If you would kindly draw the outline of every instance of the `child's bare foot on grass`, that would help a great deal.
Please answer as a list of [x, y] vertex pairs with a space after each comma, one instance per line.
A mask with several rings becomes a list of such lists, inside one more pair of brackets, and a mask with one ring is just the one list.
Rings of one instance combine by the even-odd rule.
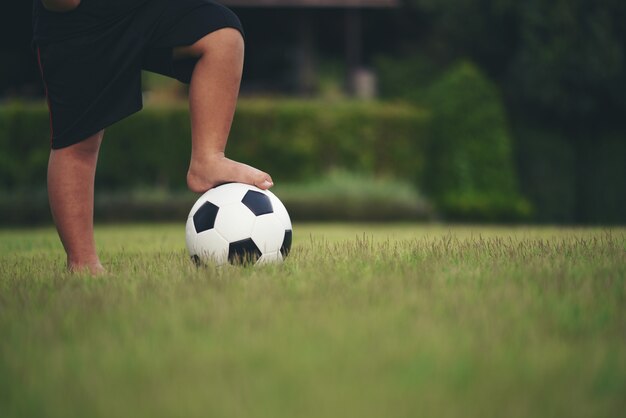
[[106, 269], [99, 263], [91, 264], [85, 264], [70, 263], [68, 266], [68, 271], [73, 274], [87, 274], [93, 276], [99, 276], [103, 275], [107, 273]]
[[107, 272], [102, 265], [97, 257], [88, 257], [84, 259], [72, 259], [68, 257], [67, 262], [67, 271], [73, 274], [85, 274], [91, 276], [101, 276]]
[[202, 193], [221, 184], [231, 182], [238, 182], [253, 185], [261, 189], [266, 190], [273, 186], [273, 182], [270, 175], [250, 166], [231, 160], [221, 154], [214, 157], [207, 159], [202, 162], [192, 161], [187, 176], [187, 183], [190, 190], [197, 193]]

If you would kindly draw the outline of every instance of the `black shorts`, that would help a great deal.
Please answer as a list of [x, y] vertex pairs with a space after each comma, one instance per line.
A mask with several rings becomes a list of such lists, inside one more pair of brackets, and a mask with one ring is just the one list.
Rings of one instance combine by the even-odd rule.
[[83, 0], [76, 10], [65, 13], [48, 12], [41, 5], [40, 0], [35, 0], [33, 20], [34, 41], [50, 110], [51, 146], [55, 149], [66, 147], [81, 141], [142, 108], [141, 70], [146, 70], [166, 75], [188, 83], [196, 62], [193, 58], [174, 60], [171, 52], [174, 47], [191, 45], [209, 33], [222, 28], [231, 27], [243, 32], [239, 19], [227, 8], [210, 0]]

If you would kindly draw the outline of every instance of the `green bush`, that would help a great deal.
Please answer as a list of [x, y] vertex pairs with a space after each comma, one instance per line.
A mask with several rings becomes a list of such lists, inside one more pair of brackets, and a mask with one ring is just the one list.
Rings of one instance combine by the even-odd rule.
[[422, 175], [427, 138], [426, 134], [430, 116], [426, 111], [405, 105], [370, 102], [338, 102], [334, 103], [295, 101], [248, 101], [238, 113], [233, 128], [233, 139], [229, 144], [229, 152], [237, 159], [256, 162], [280, 180], [290, 182], [317, 178], [329, 170], [337, 168], [378, 175], [389, 175], [415, 182]]
[[422, 187], [435, 201], [437, 205], [448, 217], [477, 220], [501, 220], [528, 219], [531, 214], [531, 206], [519, 193], [512, 151], [512, 143], [503, 107], [496, 87], [486, 79], [474, 65], [464, 62], [450, 70], [430, 86], [424, 98], [433, 112], [433, 120], [426, 172]]
[[[517, 194], [506, 128], [496, 100], [488, 84], [470, 66], [462, 66], [431, 87], [428, 99], [435, 111], [432, 115], [422, 108], [399, 103], [337, 101], [267, 100], [243, 100], [238, 107], [227, 152], [230, 157], [256, 166], [271, 173], [277, 185], [288, 183], [313, 183], [336, 168], [372, 177], [395, 178], [421, 187], [434, 202], [435, 208], [451, 219], [476, 220], [510, 220], [525, 219], [529, 212], [528, 206]], [[143, 188], [183, 191], [190, 150], [190, 131], [188, 110], [185, 103], [158, 107], [150, 107], [108, 129], [101, 152], [96, 183], [98, 191], [136, 190]], [[44, 105], [14, 104], [0, 108], [0, 129], [1, 189], [8, 191], [39, 189], [44, 186], [48, 149], [48, 116]], [[329, 213], [340, 213], [334, 209], [327, 205]], [[475, 100], [483, 102], [481, 106], [474, 106]]]
[[433, 62], [421, 55], [414, 55], [404, 59], [379, 58], [376, 65], [380, 74], [382, 96], [389, 98], [401, 98], [432, 111], [432, 121], [423, 177], [418, 185], [435, 202], [438, 209], [449, 219], [501, 221], [530, 219], [532, 211], [531, 206], [519, 193], [512, 149], [512, 142], [507, 123], [504, 107], [496, 87], [472, 63], [464, 62], [454, 66], [442, 75], [438, 75], [437, 67]]
[[433, 116], [427, 159], [421, 189], [431, 197], [449, 219], [527, 219], [531, 206], [517, 194], [517, 182], [522, 195], [532, 202], [532, 220], [540, 222], [613, 224], [626, 222], [626, 158], [626, 141], [623, 133], [612, 126], [596, 125], [593, 129], [574, 133], [556, 125], [550, 119], [516, 118], [513, 134], [509, 134], [503, 107], [497, 90], [472, 64], [462, 63], [438, 78], [436, 65], [424, 56], [414, 55], [400, 59], [379, 56], [376, 63], [380, 78], [381, 95], [387, 99], [402, 99], [430, 110]]
[[[369, 174], [393, 176], [415, 182], [422, 176], [429, 118], [428, 112], [407, 105], [370, 102], [331, 102], [284, 100], [242, 100], [239, 104], [227, 150], [229, 157], [246, 162], [271, 173], [277, 183], [316, 179], [335, 167]], [[114, 190], [144, 186], [183, 189], [190, 152], [190, 127], [187, 106], [181, 104], [164, 107], [150, 107], [108, 129], [102, 147], [97, 177], [97, 188]], [[10, 190], [38, 187], [44, 184], [48, 150], [48, 116], [44, 105], [14, 105], [0, 107], [0, 151], [1, 187]]]

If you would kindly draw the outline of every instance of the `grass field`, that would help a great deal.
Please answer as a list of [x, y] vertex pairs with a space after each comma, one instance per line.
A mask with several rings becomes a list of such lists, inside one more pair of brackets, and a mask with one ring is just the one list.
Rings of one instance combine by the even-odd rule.
[[97, 240], [110, 275], [98, 278], [71, 276], [63, 273], [62, 252], [53, 230], [0, 230], [0, 417], [364, 417], [619, 417], [626, 411], [626, 230], [423, 226], [422, 225], [296, 225], [292, 255], [284, 265], [253, 268], [196, 269], [185, 255], [183, 225], [99, 227]]

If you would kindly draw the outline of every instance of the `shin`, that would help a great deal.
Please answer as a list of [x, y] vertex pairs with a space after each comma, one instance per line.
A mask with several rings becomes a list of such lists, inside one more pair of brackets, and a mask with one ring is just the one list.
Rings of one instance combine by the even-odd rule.
[[96, 252], [93, 228], [94, 182], [99, 149], [103, 135], [103, 131], [83, 141], [68, 147], [51, 151], [48, 168], [48, 192], [51, 211], [61, 240], [67, 254], [67, 266], [70, 271], [78, 271], [85, 270], [93, 273], [97, 273], [103, 270]]

